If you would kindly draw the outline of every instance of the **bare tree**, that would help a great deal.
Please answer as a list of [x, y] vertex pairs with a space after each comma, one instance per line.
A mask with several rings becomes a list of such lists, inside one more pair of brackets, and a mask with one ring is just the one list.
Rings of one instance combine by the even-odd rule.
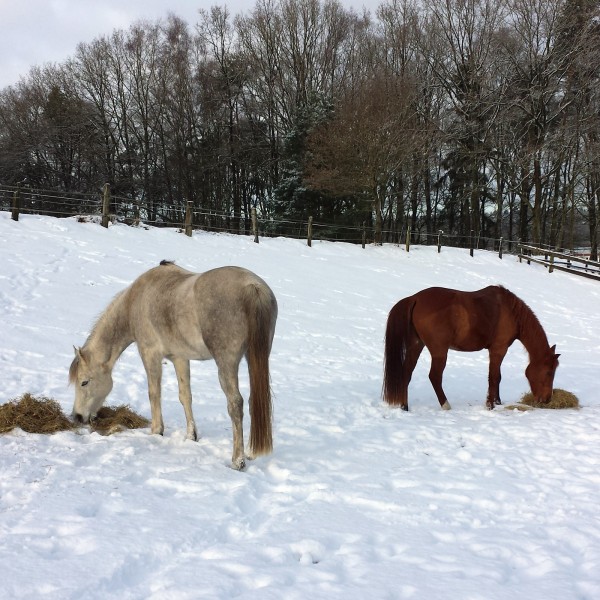
[[448, 114], [440, 124], [446, 134], [448, 147], [446, 160], [450, 174], [454, 173], [454, 183], [462, 217], [462, 230], [464, 234], [473, 229], [477, 234], [482, 229], [485, 212], [485, 202], [488, 197], [485, 169], [492, 125], [497, 115], [501, 93], [495, 86], [494, 74], [496, 69], [495, 34], [505, 14], [505, 1], [487, 0], [427, 0], [425, 4], [427, 11], [428, 23], [426, 39], [438, 49], [431, 56], [431, 71], [438, 85], [445, 90], [448, 102]]

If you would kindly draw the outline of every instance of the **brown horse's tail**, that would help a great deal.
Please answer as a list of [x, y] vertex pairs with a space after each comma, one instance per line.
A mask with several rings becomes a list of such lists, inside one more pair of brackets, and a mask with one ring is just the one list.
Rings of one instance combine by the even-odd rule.
[[398, 302], [391, 310], [388, 316], [385, 338], [383, 396], [385, 401], [391, 405], [407, 407], [407, 391], [408, 385], [406, 369], [406, 363], [407, 345], [414, 333], [414, 328], [412, 322], [412, 314], [415, 303], [414, 298], [408, 297]]
[[249, 409], [251, 422], [250, 431], [249, 447], [252, 454], [256, 456], [271, 453], [273, 444], [272, 439], [272, 405], [269, 366], [269, 358], [277, 313], [277, 306], [275, 298], [268, 287], [257, 283], [246, 286], [244, 296], [244, 308], [246, 315], [249, 329], [248, 334], [248, 345], [246, 355], [249, 372], [250, 388]]

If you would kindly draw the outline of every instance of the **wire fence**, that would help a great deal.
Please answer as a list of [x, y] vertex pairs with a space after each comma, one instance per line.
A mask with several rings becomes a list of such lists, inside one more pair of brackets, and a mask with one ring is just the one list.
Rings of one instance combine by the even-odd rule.
[[[83, 220], [103, 220], [106, 227], [110, 221], [134, 225], [146, 225], [158, 227], [173, 227], [188, 231], [201, 230], [267, 237], [281, 237], [304, 239], [310, 244], [314, 241], [346, 242], [365, 245], [373, 243], [375, 236], [374, 226], [365, 222], [360, 226], [348, 224], [318, 222], [310, 218], [299, 220], [279, 218], [258, 214], [254, 225], [250, 209], [240, 216], [204, 208], [190, 207], [192, 213], [186, 214], [186, 204], [174, 206], [159, 204], [154, 207], [123, 197], [107, 194], [107, 186], [98, 194], [66, 193], [49, 190], [38, 190], [27, 187], [0, 184], [0, 210], [12, 211], [14, 220], [21, 214], [39, 214], [61, 218], [74, 217]], [[382, 241], [405, 246], [408, 251], [411, 245], [437, 245], [439, 251], [444, 246], [470, 249], [471, 255], [474, 250], [486, 250], [498, 253], [501, 258], [504, 252], [517, 255], [521, 253], [522, 241], [480, 236], [472, 232], [468, 235], [449, 234], [442, 231], [431, 233], [422, 229], [412, 230], [407, 226], [399, 230], [383, 229], [381, 233]], [[567, 252], [584, 256], [587, 248], [578, 253], [563, 249], [540, 246], [540, 252], [544, 249]]]

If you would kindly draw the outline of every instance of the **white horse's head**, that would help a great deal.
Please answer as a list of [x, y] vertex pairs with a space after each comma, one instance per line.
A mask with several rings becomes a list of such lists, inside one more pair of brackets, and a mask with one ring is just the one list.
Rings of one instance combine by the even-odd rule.
[[69, 374], [69, 380], [75, 387], [75, 399], [72, 416], [74, 420], [85, 424], [94, 418], [110, 392], [113, 385], [111, 371], [108, 365], [96, 362], [90, 354], [81, 348], [75, 348], [75, 357], [70, 367]]

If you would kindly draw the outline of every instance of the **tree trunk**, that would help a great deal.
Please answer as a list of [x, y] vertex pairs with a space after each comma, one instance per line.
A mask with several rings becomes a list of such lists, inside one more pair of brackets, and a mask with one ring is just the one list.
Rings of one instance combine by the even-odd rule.
[[534, 201], [532, 217], [532, 236], [534, 245], [539, 245], [541, 242], [541, 230], [542, 208], [542, 201], [543, 197], [542, 192], [541, 163], [539, 153], [536, 153], [534, 160], [533, 178], [534, 196]]
[[373, 192], [374, 202], [375, 221], [374, 236], [374, 245], [382, 245], [382, 205], [380, 196], [379, 191], [379, 186], [376, 185]]

